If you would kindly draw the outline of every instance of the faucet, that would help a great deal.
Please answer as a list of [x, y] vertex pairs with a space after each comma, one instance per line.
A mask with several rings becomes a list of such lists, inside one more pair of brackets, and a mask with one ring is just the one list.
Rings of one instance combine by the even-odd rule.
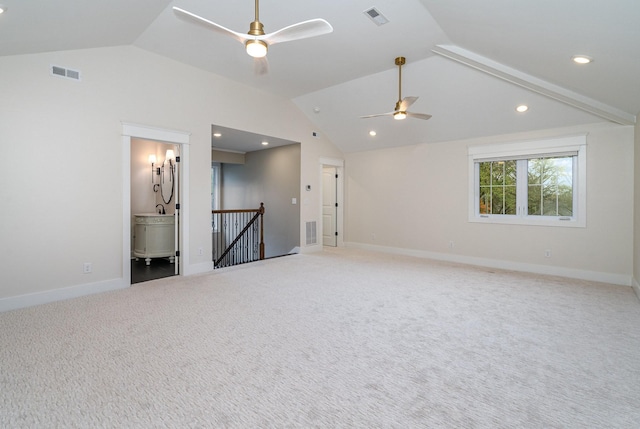
[[[165, 207], [161, 204], [157, 204], [156, 206], [156, 210], [157, 208], [159, 214], [164, 214], [162, 215], [166, 214]], [[159, 210], [158, 207], [159, 205], [160, 207], [160, 209]]]

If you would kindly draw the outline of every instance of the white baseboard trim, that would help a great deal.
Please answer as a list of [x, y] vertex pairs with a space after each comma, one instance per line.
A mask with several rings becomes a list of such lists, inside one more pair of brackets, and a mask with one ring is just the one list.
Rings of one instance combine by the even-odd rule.
[[298, 253], [305, 254], [319, 252], [323, 250], [323, 246], [319, 244], [315, 244], [317, 245], [312, 245], [308, 246], [300, 247], [300, 252]]
[[197, 274], [205, 273], [214, 271], [213, 261], [209, 261], [196, 264], [191, 264], [185, 267], [183, 275], [187, 276]]
[[[424, 258], [499, 269], [549, 275], [586, 280], [625, 286], [632, 286], [632, 277], [624, 275], [553, 266], [542, 265], [491, 259], [424, 251], [412, 249], [399, 248], [367, 244], [363, 243], [349, 242], [344, 246], [355, 248]], [[636, 293], [640, 293], [640, 289], [636, 289]]]
[[126, 288], [130, 285], [121, 278], [79, 285], [57, 289], [4, 298], [0, 299], [0, 312], [2, 312], [44, 304], [64, 300]]

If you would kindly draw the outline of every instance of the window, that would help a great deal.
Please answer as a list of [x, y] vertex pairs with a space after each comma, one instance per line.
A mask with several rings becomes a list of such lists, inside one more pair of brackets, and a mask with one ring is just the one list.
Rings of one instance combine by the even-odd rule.
[[211, 210], [219, 210], [220, 208], [220, 173], [220, 163], [212, 163], [211, 170]]
[[586, 223], [585, 217], [586, 176], [586, 135], [546, 140], [486, 146], [469, 147], [469, 170], [470, 180], [469, 203], [469, 221], [475, 222], [584, 227]]

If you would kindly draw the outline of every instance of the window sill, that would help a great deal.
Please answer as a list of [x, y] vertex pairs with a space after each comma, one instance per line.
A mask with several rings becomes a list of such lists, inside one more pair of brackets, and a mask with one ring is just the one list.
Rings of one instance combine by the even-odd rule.
[[516, 225], [537, 226], [558, 227], [581, 228], [586, 227], [586, 223], [584, 220], [573, 218], [561, 218], [555, 217], [547, 218], [543, 218], [535, 216], [528, 216], [524, 217], [520, 216], [498, 215], [482, 215], [476, 216], [474, 215], [469, 217], [468, 221], [474, 223], [499, 224]]

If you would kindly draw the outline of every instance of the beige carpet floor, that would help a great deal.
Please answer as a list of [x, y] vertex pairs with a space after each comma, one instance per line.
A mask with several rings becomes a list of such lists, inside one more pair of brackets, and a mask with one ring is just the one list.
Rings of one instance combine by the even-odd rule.
[[185, 278], [175, 277], [139, 284], [124, 290], [39, 306], [0, 314], [0, 428], [535, 428], [640, 428], [640, 303], [631, 288], [598, 283], [493, 270], [350, 249], [334, 249], [320, 253], [279, 258]]

